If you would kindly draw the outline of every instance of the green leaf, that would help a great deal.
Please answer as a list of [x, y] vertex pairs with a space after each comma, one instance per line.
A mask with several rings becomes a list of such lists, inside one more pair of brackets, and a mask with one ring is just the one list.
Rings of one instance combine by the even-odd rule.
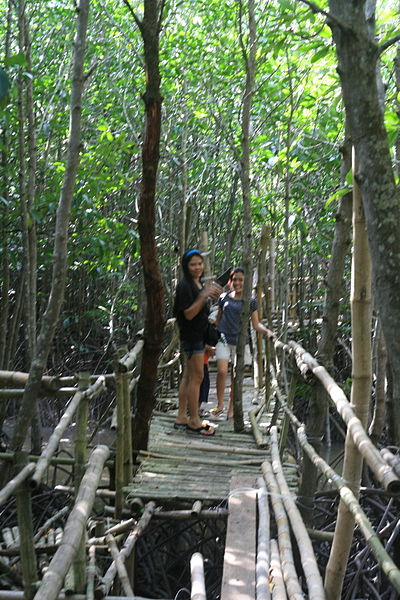
[[6, 66], [13, 66], [18, 65], [23, 66], [27, 66], [27, 61], [24, 53], [20, 53], [14, 54], [6, 58], [4, 62]]
[[347, 186], [337, 190], [326, 200], [325, 204], [325, 208], [328, 208], [331, 203], [338, 200], [347, 193], [351, 191], [352, 188]]

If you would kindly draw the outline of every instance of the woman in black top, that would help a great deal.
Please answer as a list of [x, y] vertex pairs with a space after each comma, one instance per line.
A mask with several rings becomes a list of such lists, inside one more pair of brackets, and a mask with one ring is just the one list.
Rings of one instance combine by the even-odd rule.
[[[183, 374], [179, 389], [179, 405], [177, 419], [173, 427], [202, 435], [212, 435], [216, 432], [211, 426], [202, 424], [198, 412], [199, 391], [203, 376], [205, 337], [208, 321], [209, 309], [207, 303], [209, 298], [217, 299], [223, 289], [218, 284], [210, 282], [203, 286], [201, 279], [204, 269], [203, 258], [199, 250], [189, 250], [182, 256], [182, 263], [183, 277], [177, 286], [174, 305], [174, 314], [178, 323], [182, 350], [186, 358]], [[189, 409], [189, 417], [186, 415]]]

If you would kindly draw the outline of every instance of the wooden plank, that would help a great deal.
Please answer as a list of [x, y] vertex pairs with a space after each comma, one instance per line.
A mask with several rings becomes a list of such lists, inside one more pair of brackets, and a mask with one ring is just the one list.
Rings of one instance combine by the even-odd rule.
[[227, 524], [227, 530], [221, 591], [221, 600], [255, 600], [255, 569], [256, 547], [256, 521], [257, 517], [256, 510], [256, 480], [254, 475], [243, 474], [232, 476], [230, 489], [239, 491], [230, 496], [228, 505], [229, 513]]

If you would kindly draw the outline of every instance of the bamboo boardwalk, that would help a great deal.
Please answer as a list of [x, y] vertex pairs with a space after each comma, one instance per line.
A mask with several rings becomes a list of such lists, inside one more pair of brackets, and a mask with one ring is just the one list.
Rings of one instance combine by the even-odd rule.
[[[148, 450], [140, 455], [140, 465], [130, 485], [124, 488], [127, 500], [138, 497], [145, 501], [154, 500], [163, 505], [189, 505], [199, 499], [204, 506], [214, 506], [227, 501], [231, 492], [231, 480], [233, 476], [253, 474], [255, 479], [261, 475], [261, 464], [269, 455], [268, 445], [262, 449], [257, 446], [248, 419], [248, 412], [253, 409], [254, 389], [253, 379], [247, 376], [244, 381], [243, 400], [245, 423], [245, 431], [241, 433], [234, 433], [232, 421], [226, 421], [226, 415], [218, 418], [205, 417], [216, 429], [215, 436], [205, 437], [173, 429], [177, 409], [164, 413], [155, 411], [151, 423]], [[211, 372], [211, 387], [208, 405], [209, 409], [216, 405], [215, 392], [215, 373]], [[284, 467], [290, 471], [288, 479], [292, 480], [298, 466], [289, 464]], [[268, 422], [260, 422], [260, 428], [267, 428]]]

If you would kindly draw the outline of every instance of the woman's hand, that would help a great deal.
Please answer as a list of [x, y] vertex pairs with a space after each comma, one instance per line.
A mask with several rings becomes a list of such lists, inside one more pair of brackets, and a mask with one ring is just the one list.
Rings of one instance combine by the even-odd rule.
[[222, 286], [215, 282], [210, 281], [206, 283], [204, 289], [203, 288], [203, 293], [207, 299], [208, 298], [217, 299], [221, 294], [223, 290]]

